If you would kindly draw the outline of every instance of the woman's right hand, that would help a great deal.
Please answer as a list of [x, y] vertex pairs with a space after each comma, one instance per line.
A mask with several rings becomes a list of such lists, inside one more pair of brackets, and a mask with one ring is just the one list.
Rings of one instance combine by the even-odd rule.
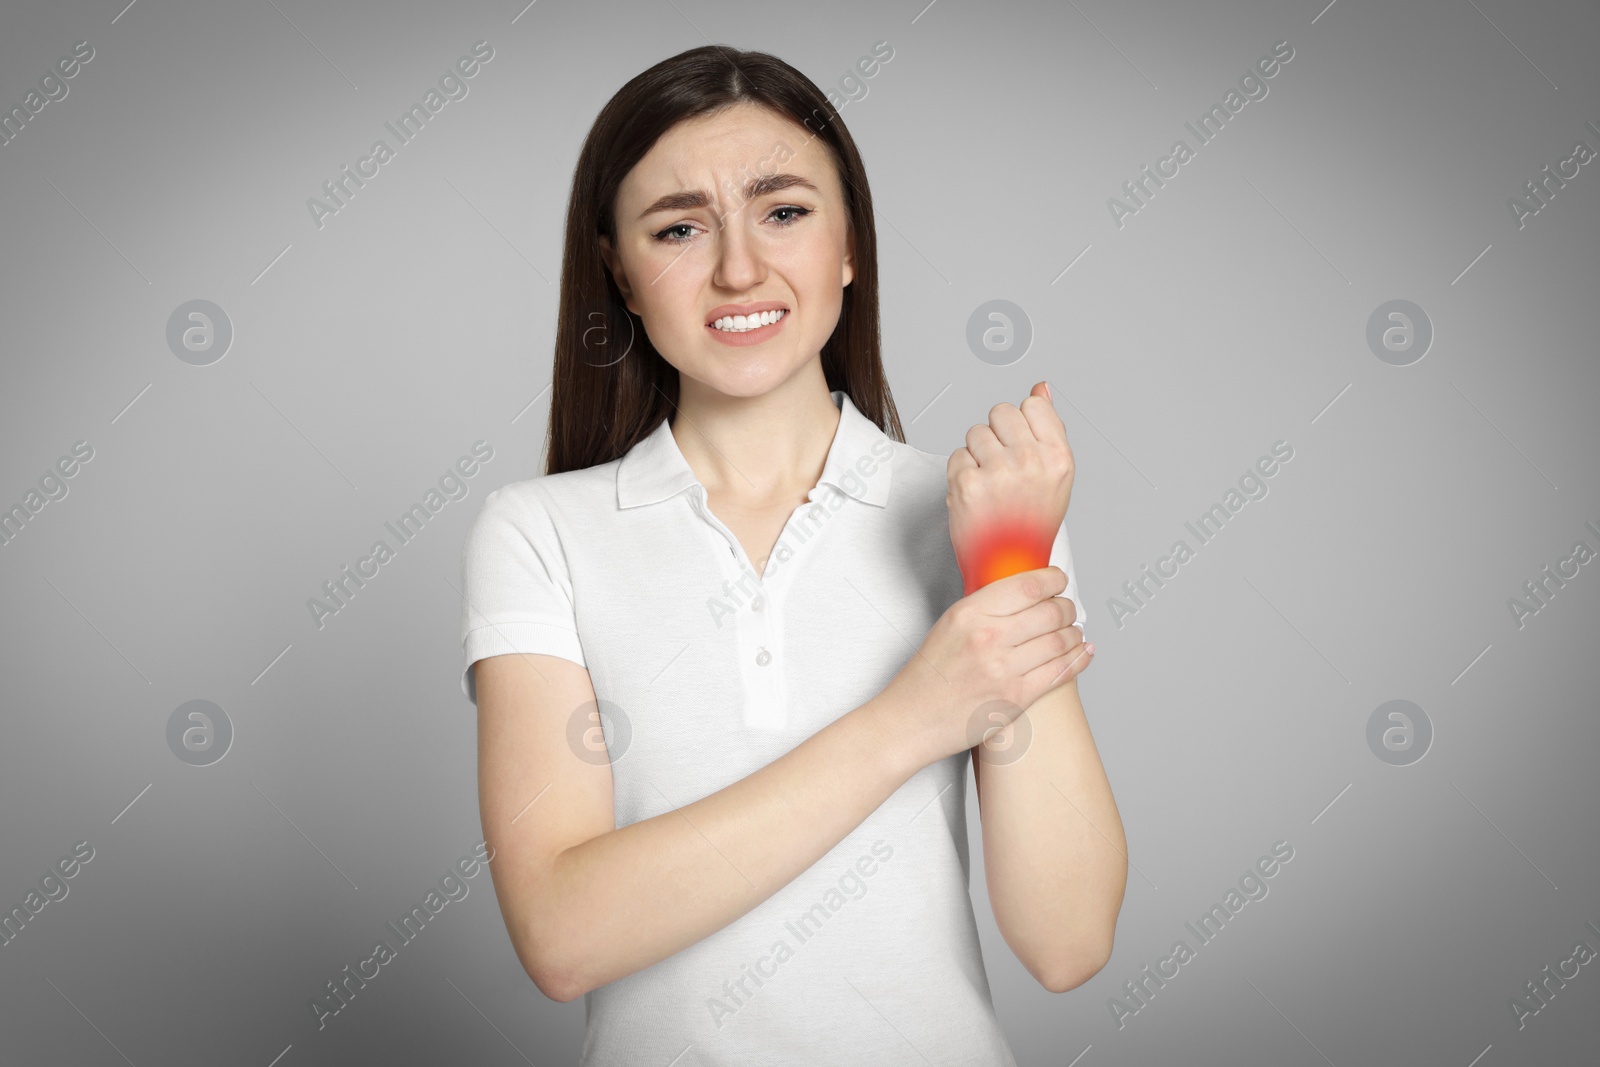
[[923, 766], [981, 743], [990, 730], [1005, 727], [1045, 693], [1082, 672], [1092, 656], [1074, 622], [1077, 612], [1071, 599], [1060, 595], [1068, 584], [1064, 570], [1052, 565], [999, 579], [956, 601], [932, 626], [919, 649], [882, 692]]

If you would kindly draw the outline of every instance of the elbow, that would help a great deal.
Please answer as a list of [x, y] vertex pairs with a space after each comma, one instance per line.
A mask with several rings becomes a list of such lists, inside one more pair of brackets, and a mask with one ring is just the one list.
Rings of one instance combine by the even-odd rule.
[[1112, 951], [1111, 938], [1090, 946], [1084, 946], [1049, 965], [1030, 968], [1031, 972], [1042, 987], [1052, 993], [1065, 993], [1082, 985], [1103, 969], [1109, 961]]
[[548, 998], [556, 1002], [567, 1003], [575, 1000], [586, 991], [577, 983], [561, 975], [545, 971], [530, 971], [529, 975], [538, 989]]
[[574, 975], [570, 969], [554, 965], [547, 957], [542, 956], [531, 960], [523, 958], [524, 969], [539, 991], [548, 998], [559, 1003], [569, 1003], [588, 991]]
[[515, 939], [514, 948], [526, 974], [543, 995], [552, 1000], [561, 1003], [571, 1002], [589, 991], [573, 968], [566, 963], [567, 957], [550, 941], [524, 929], [521, 936]]

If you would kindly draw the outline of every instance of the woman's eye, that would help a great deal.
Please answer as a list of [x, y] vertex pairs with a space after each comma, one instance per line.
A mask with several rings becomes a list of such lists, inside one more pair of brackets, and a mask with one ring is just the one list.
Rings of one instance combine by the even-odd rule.
[[687, 239], [687, 235], [680, 237], [675, 235], [676, 231], [692, 229], [689, 223], [679, 223], [651, 235], [654, 240], [665, 243], [681, 243]]
[[[688, 243], [695, 227], [688, 223], [679, 223], [652, 234], [653, 240], [663, 243]], [[812, 209], [808, 209], [792, 205], [781, 205], [772, 209], [768, 214], [768, 219], [786, 212], [789, 217], [773, 220], [781, 228], [792, 226], [801, 218], [812, 213]], [[679, 231], [690, 231], [683, 234]]]
[[793, 213], [793, 217], [787, 220], [779, 221], [779, 225], [785, 227], [791, 225], [800, 218], [810, 214], [810, 209], [789, 205], [785, 205], [774, 208], [769, 214], [770, 217], [781, 212], [788, 212]]

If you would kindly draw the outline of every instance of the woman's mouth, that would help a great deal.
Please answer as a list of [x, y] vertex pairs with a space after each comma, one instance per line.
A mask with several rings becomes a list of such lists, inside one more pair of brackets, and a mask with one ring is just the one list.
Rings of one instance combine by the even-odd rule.
[[774, 335], [788, 316], [787, 309], [774, 309], [745, 315], [730, 315], [720, 317], [707, 324], [708, 328], [721, 343], [740, 346], [759, 343]]

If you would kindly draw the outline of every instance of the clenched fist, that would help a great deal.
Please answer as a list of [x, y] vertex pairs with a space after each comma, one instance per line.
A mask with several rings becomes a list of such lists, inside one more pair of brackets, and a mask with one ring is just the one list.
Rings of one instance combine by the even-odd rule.
[[989, 425], [973, 425], [966, 437], [966, 446], [952, 453], [947, 466], [949, 520], [952, 543], [967, 595], [1002, 577], [1048, 566], [1054, 538], [1066, 515], [1074, 476], [1074, 465], [1064, 426], [1053, 407], [1046, 383], [1039, 382], [1019, 407], [1004, 403], [991, 408]]

